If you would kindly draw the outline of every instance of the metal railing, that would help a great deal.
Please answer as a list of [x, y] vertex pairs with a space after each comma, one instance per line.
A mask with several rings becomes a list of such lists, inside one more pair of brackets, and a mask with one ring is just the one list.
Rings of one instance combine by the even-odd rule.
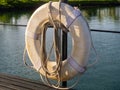
[[[100, 32], [113, 33], [120, 33], [120, 31], [109, 30], [105, 30], [95, 29], [89, 29], [92, 31], [96, 32]], [[26, 27], [27, 25], [18, 24], [14, 24], [4, 23], [0, 23], [0, 25], [15, 26], [17, 26]]]

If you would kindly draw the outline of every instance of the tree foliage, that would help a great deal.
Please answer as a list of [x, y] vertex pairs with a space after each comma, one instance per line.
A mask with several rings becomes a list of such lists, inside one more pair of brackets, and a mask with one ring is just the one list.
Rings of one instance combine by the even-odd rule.
[[[10, 9], [14, 9], [12, 8], [17, 9], [22, 9], [25, 8], [23, 9], [32, 8], [36, 8], [36, 7], [41, 5], [45, 3], [51, 1], [49, 0], [0, 0], [0, 10], [2, 8], [3, 9], [7, 9], [5, 8]], [[68, 0], [68, 3], [72, 5], [76, 5], [77, 4], [79, 6], [83, 5], [81, 4], [88, 5], [92, 5], [90, 6], [94, 5], [98, 5], [97, 4], [103, 5], [99, 3], [103, 2], [101, 3], [105, 4], [107, 2], [109, 4], [108, 2], [115, 4], [119, 2], [120, 5], [120, 0]], [[50, 0], [53, 1], [60, 1], [58, 0]]]

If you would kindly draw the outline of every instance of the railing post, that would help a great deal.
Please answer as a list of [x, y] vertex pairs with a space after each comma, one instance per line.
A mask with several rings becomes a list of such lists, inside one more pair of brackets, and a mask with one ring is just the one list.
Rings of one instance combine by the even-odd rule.
[[[65, 60], [67, 57], [67, 33], [63, 31], [62, 32], [62, 37], [61, 35], [62, 39], [62, 60]], [[63, 81], [62, 84], [63, 87], [67, 87], [67, 81]], [[61, 2], [68, 3], [68, 0], [61, 0]]]

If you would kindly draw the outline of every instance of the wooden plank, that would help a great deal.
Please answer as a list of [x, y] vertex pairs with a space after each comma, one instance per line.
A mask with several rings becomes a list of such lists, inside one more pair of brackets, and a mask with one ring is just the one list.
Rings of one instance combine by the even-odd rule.
[[0, 90], [14, 90], [14, 89], [7, 87], [6, 89], [6, 86], [1, 84], [0, 82]]
[[1, 81], [3, 79], [9, 81], [10, 81], [10, 83], [14, 84], [15, 81], [15, 84], [22, 85], [20, 86], [26, 85], [26, 87], [29, 87], [30, 85], [38, 87], [40, 87], [39, 83], [25, 79], [23, 77], [23, 79], [19, 77], [14, 76], [14, 77], [4, 75], [0, 75]]
[[44, 90], [42, 89], [47, 90], [56, 90], [56, 89], [49, 87], [45, 85], [40, 82], [33, 80], [28, 79], [19, 77], [20, 76], [15, 76], [3, 74], [0, 74], [0, 88], [1, 86], [0, 90], [1, 88], [6, 88], [6, 89], [2, 89], [3, 90], [7, 90], [7, 89], [11, 90], [15, 90], [13, 89], [17, 90], [15, 89], [20, 90]]
[[[6, 82], [0, 82], [0, 87], [4, 88], [3, 90], [9, 89], [10, 90], [33, 90], [31, 88], [27, 89], [29, 88], [26, 88], [14, 85], [15, 84], [11, 84], [8, 80], [7, 84]], [[1, 88], [0, 89], [1, 90]]]

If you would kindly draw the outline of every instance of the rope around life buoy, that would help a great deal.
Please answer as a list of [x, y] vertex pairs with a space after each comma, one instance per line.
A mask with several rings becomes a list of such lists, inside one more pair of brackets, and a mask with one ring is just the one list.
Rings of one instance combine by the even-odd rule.
[[[47, 70], [48, 69], [44, 67], [45, 65], [46, 67], [45, 63], [42, 63], [42, 65], [43, 65], [45, 73], [46, 73], [45, 75], [45, 79], [43, 79], [42, 75], [40, 75], [42, 79], [43, 82], [49, 86], [53, 87], [57, 89], [66, 89], [73, 88], [77, 83], [78, 85], [79, 79], [77, 79], [77, 80], [72, 86], [65, 88], [60, 87], [61, 79], [60, 79], [62, 62], [60, 56], [60, 51], [58, 49], [58, 45], [55, 45], [59, 43], [55, 42], [59, 40], [55, 38], [59, 37], [57, 35], [57, 31], [60, 29], [64, 30], [63, 29], [63, 28], [61, 24], [61, 11], [60, 13], [61, 2], [59, 2], [59, 21], [60, 21], [57, 26], [56, 24], [53, 20], [51, 13], [51, 3], [53, 2], [49, 2], [48, 6], [49, 14], [49, 19], [51, 22], [54, 28], [55, 36], [54, 34], [54, 38], [57, 40], [54, 40], [54, 46], [56, 53], [56, 55], [57, 59], [55, 60], [59, 60], [55, 62], [58, 62], [56, 64], [57, 66], [55, 67], [57, 67], [55, 71], [51, 73]], [[58, 83], [57, 81], [56, 85], [51, 84], [51, 83], [48, 77], [47, 78], [47, 73], [52, 74], [53, 76], [55, 72], [55, 76], [57, 71], [58, 75], [57, 73], [58, 77]], [[47, 60], [48, 60], [52, 50], [53, 46], [52, 46], [49, 54], [47, 58]], [[43, 44], [42, 48], [44, 49], [45, 48]], [[45, 53], [42, 53], [43, 56]]]
[[[77, 83], [78, 85], [79, 79], [76, 80], [74, 84], [69, 87], [65, 88], [60, 87], [61, 77], [60, 79], [61, 75], [61, 69], [62, 63], [61, 59], [60, 50], [58, 46], [58, 40], [57, 36], [58, 38], [57, 31], [60, 29], [65, 30], [67, 33], [68, 29], [67, 31], [65, 26], [61, 24], [61, 12], [60, 10], [61, 6], [61, 2], [59, 2], [59, 22], [54, 21], [51, 13], [51, 6], [52, 2], [49, 2], [48, 6], [49, 20], [50, 24], [53, 26], [54, 30], [54, 40], [49, 53], [47, 56], [45, 49], [45, 33], [47, 29], [48, 26], [46, 25], [44, 25], [44, 29], [41, 33], [42, 39], [41, 37], [42, 41], [41, 41], [42, 43], [40, 48], [41, 52], [40, 50], [42, 56], [41, 57], [41, 66], [38, 71], [42, 68], [44, 70], [45, 74], [45, 79], [40, 73], [40, 76], [43, 82], [49, 86], [53, 87], [57, 89], [66, 89], [73, 88]], [[56, 66], [54, 71], [50, 72], [47, 67], [47, 62], [49, 59], [50, 58], [53, 47], [54, 47], [55, 51], [55, 55], [57, 59], [56, 60]], [[49, 79], [48, 76], [49, 75], [56, 75], [58, 79], [57, 83], [56, 84], [52, 84]], [[25, 48], [23, 58], [24, 64], [29, 67], [34, 69], [34, 66], [31, 66], [27, 64], [25, 59], [26, 53], [26, 46]], [[94, 63], [90, 64], [87, 66], [85, 67], [89, 68], [87, 67], [92, 67], [97, 61], [99, 59], [96, 59], [96, 61]], [[96, 56], [97, 54], [95, 49], [92, 43], [92, 48], [95, 50]], [[80, 78], [79, 76], [78, 78]]]
[[[45, 66], [46, 66], [44, 62], [42, 62], [42, 67], [44, 70], [46, 74], [45, 76], [45, 80], [44, 77], [40, 74], [41, 79], [43, 82], [45, 84], [51, 87], [58, 89], [69, 89], [74, 87], [74, 85], [75, 87], [77, 83], [78, 85], [79, 79], [81, 77], [77, 77], [79, 78], [75, 81], [75, 83], [69, 87], [64, 88], [60, 87], [61, 81], [60, 77], [61, 73], [60, 74], [61, 70], [60, 71], [62, 64], [61, 66], [62, 62], [61, 64], [61, 59], [56, 59], [57, 60], [59, 60], [55, 62], [57, 62], [56, 66], [57, 64], [57, 67], [55, 71], [51, 73], [52, 72], [49, 72]], [[54, 28], [55, 34], [56, 36], [57, 32], [56, 32], [60, 27], [62, 30], [66, 30], [65, 32], [69, 31], [67, 30], [66, 29], [64, 25], [63, 28], [60, 21], [59, 24], [60, 25], [55, 25], [57, 24], [53, 21], [50, 8], [52, 7], [50, 7], [52, 2], [49, 2], [48, 6], [49, 12], [49, 18]], [[58, 74], [58, 83], [57, 81], [56, 85], [51, 84], [51, 81], [50, 83], [48, 76], [47, 78], [47, 74], [55, 75], [53, 74], [57, 72]], [[26, 58], [27, 57], [25, 57], [27, 53], [26, 51], [26, 47], [25, 46], [23, 57], [24, 64], [28, 67], [34, 69], [34, 67], [28, 64], [27, 65]], [[60, 54], [59, 49], [58, 51], [58, 47], [55, 46], [57, 45], [53, 45], [52, 43], [52, 46], [50, 50], [50, 52], [47, 58], [45, 59], [48, 60], [51, 54], [53, 46], [54, 46], [55, 50], [56, 48], [56, 54], [57, 52], [58, 58], [59, 58]], [[61, 22], [61, 17], [60, 6], [61, 2], [59, 2], [59, 18]], [[44, 51], [45, 47], [44, 46], [46, 45], [42, 44], [41, 47], [43, 50], [42, 52], [46, 52]], [[43, 56], [46, 56], [45, 53], [42, 53]], [[44, 37], [45, 34], [43, 31], [42, 35], [43, 33], [43, 37]], [[57, 43], [55, 41], [58, 41], [56, 40], [54, 40], [54, 43], [55, 44]], [[45, 60], [43, 59], [42, 59], [43, 61]], [[63, 29], [64, 27], [65, 29]], [[46, 31], [45, 29], [44, 31]], [[44, 38], [42, 39], [46, 39]], [[45, 40], [42, 40], [44, 41], [45, 41]]]

